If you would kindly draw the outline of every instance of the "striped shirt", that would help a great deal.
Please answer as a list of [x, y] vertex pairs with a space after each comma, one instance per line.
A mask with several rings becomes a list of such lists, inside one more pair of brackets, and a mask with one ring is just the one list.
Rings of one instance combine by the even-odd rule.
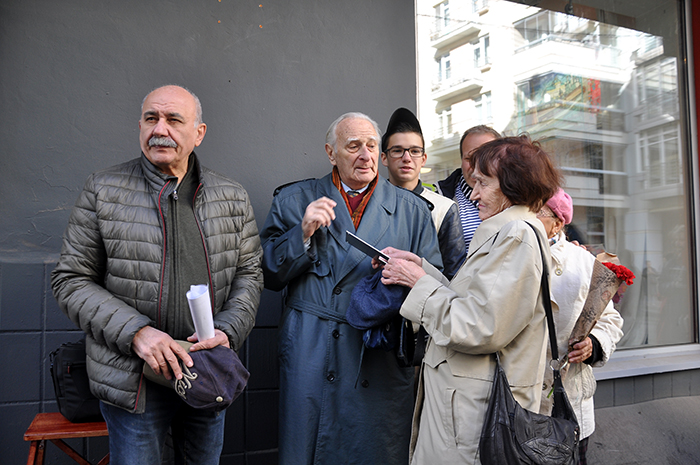
[[459, 211], [463, 234], [467, 253], [469, 252], [469, 246], [475, 231], [481, 222], [476, 202], [469, 199], [473, 189], [466, 183], [463, 176], [459, 176], [459, 183], [455, 192], [454, 199], [457, 203], [459, 207]]

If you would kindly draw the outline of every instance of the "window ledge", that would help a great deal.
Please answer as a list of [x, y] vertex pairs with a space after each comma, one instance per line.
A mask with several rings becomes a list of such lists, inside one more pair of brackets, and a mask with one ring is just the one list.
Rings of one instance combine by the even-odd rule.
[[616, 351], [606, 365], [593, 370], [597, 380], [613, 379], [667, 372], [690, 370], [700, 368], [700, 344], [692, 344], [691, 345], [681, 346], [629, 349]]

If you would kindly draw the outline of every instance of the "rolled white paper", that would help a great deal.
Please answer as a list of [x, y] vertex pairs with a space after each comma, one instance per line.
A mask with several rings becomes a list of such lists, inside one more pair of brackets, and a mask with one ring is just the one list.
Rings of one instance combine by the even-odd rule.
[[191, 285], [190, 289], [186, 294], [191, 313], [198, 339], [200, 341], [213, 338], [215, 334], [214, 332], [213, 315], [208, 289], [208, 285]]

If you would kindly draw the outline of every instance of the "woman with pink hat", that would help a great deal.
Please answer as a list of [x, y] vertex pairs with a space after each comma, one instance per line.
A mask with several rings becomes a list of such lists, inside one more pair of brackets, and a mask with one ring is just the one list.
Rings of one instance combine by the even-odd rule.
[[[588, 293], [595, 257], [583, 248], [568, 241], [563, 228], [573, 220], [573, 206], [571, 197], [560, 188], [546, 203], [537, 215], [544, 226], [551, 244], [550, 289], [559, 353], [567, 353], [569, 336], [582, 310]], [[568, 353], [568, 366], [562, 372], [563, 383], [580, 426], [581, 436], [579, 455], [579, 464], [586, 464], [586, 451], [589, 437], [595, 429], [593, 396], [596, 388], [596, 383], [591, 366], [603, 366], [610, 357], [622, 335], [623, 320], [610, 301], [588, 337], [573, 346], [574, 350]], [[547, 369], [543, 386], [540, 413], [550, 414], [552, 406], [552, 398], [548, 396], [552, 388], [552, 371]]]

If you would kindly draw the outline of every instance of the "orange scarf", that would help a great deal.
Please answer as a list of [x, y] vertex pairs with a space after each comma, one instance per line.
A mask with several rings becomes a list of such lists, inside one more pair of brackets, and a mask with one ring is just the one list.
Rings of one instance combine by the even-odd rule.
[[360, 221], [366, 206], [376, 186], [378, 177], [375, 177], [370, 183], [364, 193], [364, 196], [362, 200], [355, 210], [353, 211], [350, 205], [349, 199], [341, 184], [339, 173], [337, 167], [334, 166], [332, 173], [332, 181], [341, 194], [349, 211], [355, 230], [359, 227]]

